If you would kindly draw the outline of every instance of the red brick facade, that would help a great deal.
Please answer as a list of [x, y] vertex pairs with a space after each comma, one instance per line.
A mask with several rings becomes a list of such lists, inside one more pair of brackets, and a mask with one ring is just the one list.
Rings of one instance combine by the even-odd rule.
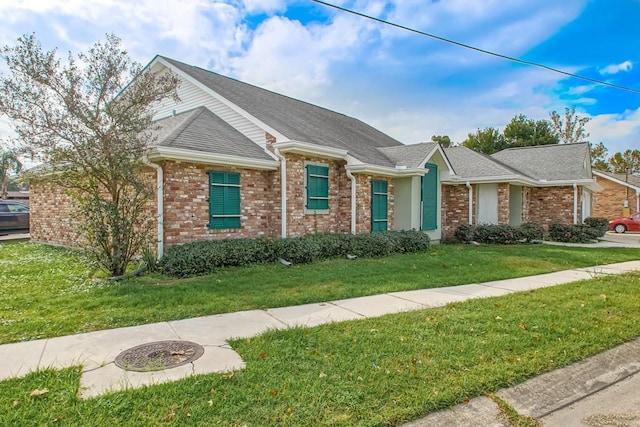
[[[464, 185], [442, 185], [442, 217], [441, 221], [443, 237], [452, 237], [459, 226], [463, 224], [468, 224], [469, 214], [469, 189]], [[472, 199], [472, 221], [475, 223], [475, 195]], [[474, 196], [476, 191], [474, 185], [471, 185]]]
[[[281, 237], [281, 197], [280, 170], [263, 171], [225, 166], [216, 166], [176, 161], [162, 161], [161, 165], [164, 173], [164, 247], [195, 241], [230, 238]], [[313, 233], [347, 233], [351, 231], [351, 180], [346, 176], [345, 162], [341, 160], [331, 160], [295, 154], [286, 154], [287, 168], [287, 236], [292, 237]], [[61, 187], [42, 181], [31, 183], [31, 236], [34, 241], [70, 246], [80, 246], [80, 237], [76, 231], [76, 223], [72, 215], [72, 200]], [[240, 173], [241, 216], [241, 227], [229, 229], [209, 229], [209, 172], [213, 170]], [[327, 213], [305, 212], [305, 162], [323, 163], [329, 167], [329, 209]], [[357, 233], [371, 232], [371, 179], [388, 180], [388, 199], [389, 229], [393, 228], [393, 207], [394, 195], [392, 179], [364, 174], [356, 174], [357, 186]], [[149, 209], [154, 219], [157, 213], [155, 194], [149, 205]], [[149, 180], [155, 183], [155, 172], [148, 168]]]

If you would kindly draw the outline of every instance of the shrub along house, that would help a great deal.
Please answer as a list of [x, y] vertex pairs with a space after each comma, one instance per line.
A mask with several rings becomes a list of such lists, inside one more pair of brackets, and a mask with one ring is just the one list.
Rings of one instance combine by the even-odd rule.
[[[434, 241], [452, 235], [459, 224], [541, 222], [577, 222], [589, 215], [591, 191], [597, 189], [591, 176], [588, 148], [586, 144], [535, 147], [505, 150], [492, 156], [484, 156], [463, 147], [443, 149], [436, 143], [405, 145], [357, 119], [161, 56], [157, 56], [145, 67], [154, 73], [173, 72], [180, 78], [179, 102], [168, 98], [154, 107], [158, 139], [145, 158], [149, 176], [156, 184], [157, 192], [150, 206], [157, 220], [157, 250], [161, 256], [165, 247], [194, 241], [229, 238], [292, 237], [313, 233], [362, 233], [386, 230], [424, 230]], [[62, 188], [56, 188], [43, 178], [31, 184], [31, 238], [36, 241], [73, 246], [80, 242], [75, 230], [70, 199]]]

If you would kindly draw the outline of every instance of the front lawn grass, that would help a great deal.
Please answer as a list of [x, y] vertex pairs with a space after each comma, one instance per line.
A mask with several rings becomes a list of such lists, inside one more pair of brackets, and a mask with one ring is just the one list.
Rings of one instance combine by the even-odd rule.
[[340, 299], [396, 291], [475, 283], [636, 259], [640, 259], [640, 249], [600, 248], [573, 248], [543, 245], [488, 246], [452, 245], [436, 245], [428, 252], [374, 259], [330, 260], [307, 265], [295, 265], [289, 268], [276, 264], [224, 269], [212, 275], [186, 279], [178, 279], [157, 275], [150, 275], [120, 283], [103, 283], [94, 279], [95, 273], [86, 259], [76, 252], [65, 249], [28, 243], [13, 243], [0, 246], [0, 343], [19, 341], [236, 311], [268, 308]]
[[[230, 343], [248, 364], [244, 370], [222, 375], [200, 375], [176, 382], [108, 395], [84, 401], [75, 398], [80, 374], [78, 368], [34, 373], [22, 378], [0, 382], [0, 425], [50, 425], [83, 426], [87, 425], [248, 426], [286, 425], [295, 426], [325, 425], [374, 426], [395, 425], [523, 381], [538, 374], [564, 366], [634, 338], [640, 336], [640, 272], [619, 276], [607, 276], [591, 280], [488, 299], [473, 300], [440, 308], [384, 316], [379, 318], [338, 323], [312, 328], [299, 328], [270, 332], [254, 338], [237, 340]], [[40, 396], [29, 397], [30, 391], [47, 388], [48, 392]]]

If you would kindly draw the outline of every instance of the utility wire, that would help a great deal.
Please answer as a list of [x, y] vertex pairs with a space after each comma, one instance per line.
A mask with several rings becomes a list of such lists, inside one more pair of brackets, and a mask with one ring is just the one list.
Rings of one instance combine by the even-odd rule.
[[313, 2], [351, 14], [387, 25], [434, 39], [457, 46], [461, 47], [510, 61], [522, 64], [541, 68], [570, 77], [618, 89], [635, 93], [640, 93], [640, 89], [637, 89], [614, 84], [608, 82], [587, 77], [571, 73], [542, 64], [524, 60], [479, 48], [449, 39], [415, 29], [356, 11], [319, 0], [312, 0]]

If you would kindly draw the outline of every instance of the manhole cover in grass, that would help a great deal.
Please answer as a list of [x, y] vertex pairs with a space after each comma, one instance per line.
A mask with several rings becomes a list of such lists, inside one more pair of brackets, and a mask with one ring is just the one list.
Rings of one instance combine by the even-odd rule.
[[202, 356], [204, 352], [204, 348], [198, 344], [187, 341], [158, 341], [137, 346], [123, 351], [115, 359], [115, 364], [119, 367], [126, 370], [142, 372], [157, 371], [177, 367], [191, 362], [196, 360]]

